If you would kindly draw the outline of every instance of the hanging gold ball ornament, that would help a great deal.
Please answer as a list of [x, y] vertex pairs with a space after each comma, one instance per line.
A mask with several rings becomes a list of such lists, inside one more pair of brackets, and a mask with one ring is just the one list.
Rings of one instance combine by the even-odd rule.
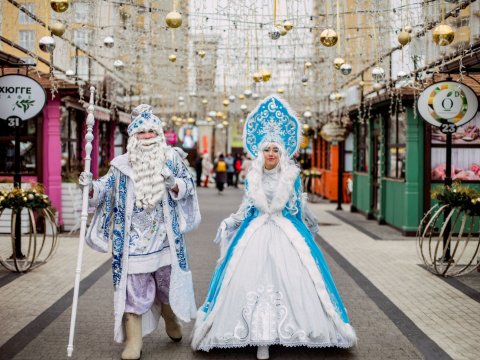
[[168, 58], [170, 62], [174, 63], [177, 59], [176, 55], [174, 54], [170, 54]]
[[262, 74], [258, 72], [254, 72], [252, 77], [255, 82], [261, 82], [262, 80]]
[[287, 32], [293, 29], [293, 23], [288, 20], [283, 23], [283, 27]]
[[243, 94], [241, 94], [237, 97], [241, 100], [245, 100], [245, 95]]
[[304, 63], [306, 64], [304, 65], [306, 69], [308, 69], [312, 67], [312, 63], [308, 61]]
[[412, 33], [413, 29], [412, 26], [408, 25], [406, 25], [403, 30], [404, 31], [410, 33]]
[[333, 64], [334, 62], [334, 66], [338, 71], [342, 65], [345, 64], [345, 60], [343, 58], [339, 57], [337, 57], [336, 59], [335, 57]]
[[51, 7], [54, 11], [59, 13], [64, 12], [68, 9], [69, 5], [69, 1], [67, 0], [51, 0], [50, 3]]
[[285, 92], [284, 88], [278, 88], [277, 91], [278, 94], [283, 94]]
[[222, 103], [224, 107], [228, 107], [230, 103], [228, 99], [224, 99]]
[[384, 86], [380, 83], [374, 83], [372, 86], [373, 90], [377, 92], [379, 92], [383, 87]]
[[65, 32], [66, 28], [64, 24], [60, 22], [56, 22], [51, 25], [50, 26], [51, 33], [56, 36], [61, 37]]
[[206, 105], [207, 103], [208, 105], [208, 100], [206, 99], [202, 99], [202, 104]]
[[181, 14], [175, 11], [171, 11], [173, 12], [168, 13], [165, 19], [166, 25], [170, 28], [177, 28], [181, 26], [182, 24], [182, 19]]
[[271, 72], [267, 70], [262, 70], [261, 75], [262, 79], [264, 82], [268, 82], [271, 78]]
[[278, 30], [279, 28], [280, 34], [281, 36], [285, 36], [287, 34], [287, 30], [281, 25], [277, 25]]
[[39, 46], [40, 50], [45, 51], [43, 52], [53, 53], [53, 52], [55, 48], [55, 42], [52, 36], [45, 36], [39, 39]]
[[323, 30], [320, 36], [320, 41], [323, 45], [327, 47], [331, 47], [335, 45], [336, 44], [338, 40], [338, 36], [335, 30], [329, 28], [324, 30]]
[[405, 31], [401, 31], [398, 36], [398, 42], [403, 46], [407, 45], [411, 40], [411, 35], [410, 33]]
[[200, 58], [204, 58], [206, 54], [206, 52], [202, 50], [199, 50], [198, 53], [197, 53]]
[[453, 41], [455, 36], [455, 32], [454, 31], [449, 25], [441, 24], [439, 25], [433, 29], [432, 35], [433, 41], [439, 45], [440, 46], [445, 46], [450, 45]]
[[362, 88], [365, 86], [365, 82], [362, 80], [357, 84]]

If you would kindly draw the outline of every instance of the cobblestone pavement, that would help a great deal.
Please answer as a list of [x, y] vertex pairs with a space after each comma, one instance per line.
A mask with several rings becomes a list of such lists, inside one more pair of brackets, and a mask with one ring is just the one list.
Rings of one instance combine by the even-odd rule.
[[[387, 241], [376, 241], [366, 234], [375, 231], [374, 227], [366, 230], [348, 225], [348, 218], [341, 219], [331, 214], [335, 207], [331, 204], [310, 204], [311, 208], [317, 214], [322, 225], [317, 241], [322, 248], [359, 338], [358, 346], [351, 350], [272, 347], [271, 359], [471, 359], [478, 358], [480, 331], [478, 326], [480, 303], [448, 283], [432, 275], [420, 267], [413, 240], [397, 239], [398, 233], [391, 229], [395, 241], [388, 240], [388, 230], [382, 229], [382, 236]], [[76, 237], [62, 236], [58, 252], [49, 263], [25, 275], [13, 275], [4, 270], [0, 271], [0, 359], [65, 359], [71, 311], [72, 291], [78, 242]], [[82, 288], [79, 303], [73, 359], [119, 359], [122, 346], [113, 342], [113, 304], [109, 255], [96, 253], [86, 247], [82, 272]], [[227, 189], [224, 195], [217, 195], [215, 189], [199, 189], [200, 203], [203, 219], [200, 228], [187, 236], [188, 247], [198, 306], [202, 304], [219, 251], [212, 241], [221, 220], [239, 206], [242, 190]], [[160, 328], [145, 338], [142, 359], [255, 359], [255, 348], [212, 351], [208, 353], [192, 351], [188, 342], [193, 323], [184, 324], [184, 340], [178, 344], [172, 343], [166, 335], [161, 322]], [[359, 216], [344, 211], [343, 216]]]

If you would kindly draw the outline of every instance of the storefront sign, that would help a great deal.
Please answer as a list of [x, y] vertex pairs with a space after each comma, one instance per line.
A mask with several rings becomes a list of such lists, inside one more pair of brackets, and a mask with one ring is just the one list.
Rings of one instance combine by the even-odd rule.
[[41, 112], [46, 102], [46, 93], [42, 86], [36, 81], [24, 75], [8, 75], [0, 77], [0, 119], [11, 121], [11, 126], [17, 126], [20, 120], [27, 120], [33, 118]]
[[434, 126], [439, 127], [442, 133], [454, 133], [458, 127], [467, 123], [475, 117], [478, 107], [478, 100], [474, 91], [469, 87], [463, 84], [452, 81], [441, 81], [433, 84], [425, 89], [421, 94], [418, 100], [418, 110], [423, 119]]
[[166, 140], [167, 144], [171, 145], [175, 145], [177, 141], [177, 133], [176, 135], [175, 131], [169, 130], [165, 130], [164, 133]]

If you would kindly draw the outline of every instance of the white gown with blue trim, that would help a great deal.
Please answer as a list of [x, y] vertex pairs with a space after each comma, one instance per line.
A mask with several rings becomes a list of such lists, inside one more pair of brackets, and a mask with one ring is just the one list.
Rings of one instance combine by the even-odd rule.
[[250, 207], [248, 193], [239, 211], [223, 222], [216, 237], [225, 242], [225, 249], [213, 275], [205, 303], [198, 311], [192, 339], [192, 348], [207, 351], [213, 348], [228, 348], [278, 344], [286, 346], [329, 347], [352, 347], [356, 342], [356, 336], [347, 316], [324, 259], [305, 223], [302, 207], [300, 184], [298, 175], [293, 183], [279, 180], [279, 171], [275, 169], [264, 173], [262, 180], [263, 191], [269, 204], [279, 200], [281, 191], [291, 193], [289, 201], [276, 208], [284, 210], [267, 212], [259, 210], [258, 197], [250, 193]]

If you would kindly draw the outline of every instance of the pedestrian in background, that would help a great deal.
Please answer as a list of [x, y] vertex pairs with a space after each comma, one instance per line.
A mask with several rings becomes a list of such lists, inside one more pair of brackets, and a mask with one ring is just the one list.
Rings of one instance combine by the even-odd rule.
[[235, 188], [238, 188], [238, 184], [240, 175], [242, 168], [242, 154], [238, 153], [235, 154], [234, 167], [234, 184]]
[[233, 178], [235, 170], [234, 167], [234, 159], [231, 153], [228, 153], [226, 157], [225, 156], [225, 161], [227, 165], [227, 185], [230, 186], [228, 187], [233, 186]]
[[210, 155], [208, 153], [204, 153], [202, 163], [202, 171], [205, 177], [203, 184], [204, 187], [208, 187], [209, 179], [211, 172], [212, 174], [213, 169], [213, 165], [210, 159]]
[[201, 155], [199, 154], [197, 154], [197, 156], [195, 160], [195, 164], [196, 180], [196, 185], [197, 187], [201, 187], [201, 180], [203, 167], [202, 166], [202, 162], [203, 160]]
[[220, 154], [218, 159], [215, 163], [214, 165], [215, 173], [216, 186], [219, 194], [223, 194], [222, 193], [224, 189], [224, 185], [227, 179], [227, 166], [224, 155]]
[[241, 178], [244, 183], [246, 179], [246, 177], [250, 169], [252, 161], [249, 155], [250, 154], [246, 154], [243, 159], [242, 164]]

